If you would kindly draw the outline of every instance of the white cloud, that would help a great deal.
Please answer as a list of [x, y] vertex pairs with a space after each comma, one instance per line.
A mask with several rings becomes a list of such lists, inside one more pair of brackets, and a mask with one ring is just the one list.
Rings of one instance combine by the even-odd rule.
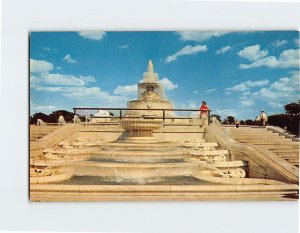
[[215, 92], [217, 90], [214, 88], [212, 89], [206, 90], [206, 94], [207, 93]]
[[57, 74], [47, 73], [42, 73], [36, 76], [32, 75], [30, 77], [30, 81], [31, 87], [35, 88], [35, 85], [62, 86], [82, 86], [86, 85], [90, 83], [96, 82], [95, 78], [91, 76], [80, 76], [82, 75], [77, 76], [73, 75], [63, 74], [55, 73]]
[[53, 69], [53, 65], [50, 63], [46, 61], [42, 60], [38, 60], [30, 59], [30, 72], [33, 73], [42, 73], [51, 71]]
[[265, 79], [266, 80], [251, 81], [249, 80], [236, 85], [232, 87], [226, 88], [226, 92], [227, 91], [244, 92], [250, 89], [251, 88], [255, 87], [259, 87], [264, 86], [269, 84], [269, 80]]
[[240, 103], [244, 106], [249, 107], [254, 105], [254, 101], [250, 99], [242, 99]]
[[90, 101], [92, 100], [94, 101], [96, 100], [102, 106], [121, 105], [125, 105], [128, 100], [126, 97], [122, 96], [112, 95], [102, 90], [98, 87], [88, 87], [84, 86], [82, 87], [74, 87], [67, 89], [66, 90], [63, 94], [65, 96], [71, 99]]
[[209, 32], [205, 32], [187, 31], [181, 31], [176, 33], [180, 35], [180, 39], [184, 41], [196, 41], [201, 42], [206, 41], [214, 37], [219, 37], [229, 33], [228, 31], [219, 31], [215, 32], [213, 31]]
[[226, 46], [224, 47], [223, 47], [216, 51], [216, 54], [221, 54], [225, 53], [231, 49], [231, 47], [230, 46]]
[[249, 91], [244, 91], [246, 92], [242, 92], [241, 95], [243, 96], [247, 96], [251, 94], [251, 92]]
[[282, 103], [270, 101], [268, 101], [268, 105], [273, 108], [276, 109], [282, 109], [284, 104]]
[[91, 40], [95, 40], [99, 41], [103, 39], [106, 35], [106, 32], [102, 31], [81, 31], [83, 32], [78, 32], [81, 37], [86, 38]]
[[122, 45], [117, 48], [121, 49], [128, 49], [129, 45], [127, 44], [123, 45]]
[[256, 46], [251, 46], [244, 49], [237, 53], [241, 56], [248, 59], [249, 60], [253, 62], [249, 64], [240, 64], [240, 69], [246, 69], [264, 66], [272, 68], [288, 68], [293, 67], [298, 68], [299, 66], [299, 56], [300, 50], [298, 49], [292, 49], [284, 50], [277, 59], [275, 56], [265, 56], [269, 53], [265, 50], [261, 51], [259, 45], [254, 45]]
[[244, 92], [241, 94], [240, 101], [241, 99], [240, 104], [243, 106], [249, 107], [254, 105], [254, 101], [250, 96], [251, 92], [249, 91], [245, 91], [247, 92]]
[[31, 88], [32, 88], [38, 91], [56, 92], [64, 92], [66, 89], [63, 87], [56, 87], [42, 86], [38, 84], [37, 85], [35, 84], [31, 84]]
[[280, 108], [282, 109], [284, 105], [288, 103], [297, 101], [300, 97], [300, 81], [299, 72], [291, 72], [289, 77], [283, 77], [272, 83], [266, 87], [263, 87], [257, 91], [253, 92], [248, 91], [241, 93], [240, 100], [240, 104], [247, 107], [252, 106], [257, 102], [263, 105], [268, 105], [272, 108]]
[[266, 50], [260, 50], [260, 45], [254, 45], [252, 46], [246, 47], [242, 50], [237, 53], [238, 55], [251, 61], [255, 61], [264, 57], [268, 55], [268, 51]]
[[31, 101], [30, 102], [30, 114], [33, 115], [33, 114], [38, 112], [42, 112], [46, 114], [48, 114], [58, 109], [56, 106], [52, 105], [40, 105], [36, 104]]
[[165, 63], [169, 63], [177, 60], [178, 57], [185, 55], [189, 55], [196, 54], [200, 52], [205, 52], [207, 51], [207, 47], [206, 45], [202, 45], [192, 46], [188, 45], [178, 51], [174, 54], [169, 56], [165, 59]]
[[172, 90], [178, 87], [178, 86], [177, 84], [173, 84], [172, 81], [167, 78], [162, 78], [164, 79], [159, 80], [159, 83], [163, 86], [165, 90], [168, 90], [166, 91]]
[[[52, 73], [48, 72], [53, 69], [53, 65], [45, 61], [38, 61], [31, 59], [30, 63], [32, 70], [30, 77], [30, 88], [39, 91], [56, 93], [60, 93], [62, 95], [67, 98], [76, 100], [76, 104], [79, 104], [83, 106], [101, 106], [105, 107], [116, 106], [126, 106], [126, 102], [129, 101], [127, 97], [122, 95], [121, 91], [119, 95], [113, 95], [108, 92], [102, 90], [98, 87], [88, 87], [89, 84], [96, 82], [95, 78], [91, 76], [73, 75], [68, 74]], [[56, 109], [56, 106], [48, 105], [37, 105], [31, 103], [31, 110], [33, 113], [38, 111], [45, 112], [50, 112]], [[136, 84], [135, 87], [136, 90]]]
[[64, 61], [70, 64], [78, 63], [78, 61], [72, 58], [70, 54], [67, 54], [63, 59]]
[[288, 41], [286, 40], [277, 40], [273, 42], [273, 46], [278, 47], [280, 47], [288, 43]]
[[120, 95], [124, 95], [128, 96], [129, 95], [133, 96], [134, 94], [136, 97], [137, 93], [137, 85], [135, 84], [133, 85], [117, 86], [117, 88], [112, 92], [115, 94]]
[[198, 94], [198, 91], [196, 90], [193, 91], [194, 94]]

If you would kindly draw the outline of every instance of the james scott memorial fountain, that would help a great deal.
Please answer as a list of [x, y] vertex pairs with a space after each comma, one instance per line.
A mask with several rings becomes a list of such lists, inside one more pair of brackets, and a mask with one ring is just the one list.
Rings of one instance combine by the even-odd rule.
[[[219, 143], [226, 141], [230, 141], [216, 122], [204, 129], [188, 120], [184, 121], [174, 120], [164, 121], [165, 118], [172, 118], [172, 104], [167, 99], [158, 79], [158, 74], [154, 72], [153, 63], [149, 61], [148, 68], [143, 77], [143, 81], [138, 84], [138, 99], [129, 101], [123, 119], [111, 118], [109, 124], [105, 121], [96, 124], [82, 123], [67, 124], [31, 145], [30, 166], [30, 198], [34, 201], [86, 201], [109, 200], [225, 200], [282, 200], [284, 195], [297, 195], [299, 185], [293, 184], [275, 169], [269, 171], [269, 175], [264, 178], [249, 175], [252, 169], [263, 170], [269, 169], [257, 158], [255, 165], [249, 162], [246, 152], [231, 152]], [[204, 138], [213, 138], [205, 142]]]

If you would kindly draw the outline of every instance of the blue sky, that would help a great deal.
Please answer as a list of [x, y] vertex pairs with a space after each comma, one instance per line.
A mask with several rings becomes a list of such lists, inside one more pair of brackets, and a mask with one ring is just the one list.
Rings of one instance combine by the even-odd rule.
[[213, 113], [218, 114], [223, 118], [231, 115], [239, 119], [254, 119], [261, 109], [265, 110], [268, 115], [284, 112], [283, 105], [300, 100], [299, 73], [299, 32], [293, 31], [229, 32], [225, 31], [209, 32], [185, 31], [175, 32], [119, 32], [86, 31], [82, 32], [30, 32], [30, 98], [31, 114], [38, 112], [50, 113], [55, 110], [64, 109], [71, 111], [73, 107], [126, 107], [127, 100], [136, 99], [136, 84], [141, 80], [149, 59], [153, 60], [155, 72], [159, 73], [159, 78], [166, 91], [167, 98], [173, 102], [174, 108], [198, 108], [202, 100], [206, 100]]

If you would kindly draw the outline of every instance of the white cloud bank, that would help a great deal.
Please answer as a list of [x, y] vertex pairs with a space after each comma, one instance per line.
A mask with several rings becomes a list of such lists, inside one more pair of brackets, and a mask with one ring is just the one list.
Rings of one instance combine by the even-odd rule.
[[36, 104], [31, 101], [30, 102], [30, 114], [33, 115], [33, 114], [38, 112], [42, 112], [46, 114], [48, 114], [52, 112], [53, 111], [59, 109], [56, 106], [52, 105], [40, 105]]
[[174, 89], [178, 87], [178, 85], [173, 83], [172, 81], [167, 78], [162, 78], [164, 79], [159, 80], [159, 83], [163, 86], [165, 90], [169, 91]]
[[33, 73], [39, 73], [48, 72], [52, 70], [53, 69], [53, 65], [50, 63], [46, 61], [42, 60], [38, 60], [30, 59], [30, 72]]
[[57, 74], [47, 73], [42, 73], [38, 75], [31, 75], [30, 77], [30, 81], [31, 85], [37, 85], [58, 86], [84, 86], [90, 83], [96, 82], [95, 78], [91, 76], [80, 76], [82, 75], [77, 76], [73, 75], [63, 74], [55, 73]]
[[77, 33], [79, 34], [79, 35], [84, 38], [92, 40], [100, 41], [106, 36], [106, 32], [102, 31], [82, 31]]
[[206, 52], [208, 50], [206, 45], [200, 45], [194, 46], [188, 45], [178, 51], [174, 54], [167, 57], [166, 56], [165, 63], [169, 63], [177, 60], [177, 58], [181, 56], [188, 55], [196, 54], [200, 52]]
[[[30, 88], [38, 91], [51, 92], [55, 92], [59, 93], [67, 98], [77, 100], [78, 103], [86, 104], [90, 105], [108, 107], [112, 105], [116, 105], [120, 106], [125, 105], [128, 99], [123, 96], [113, 95], [108, 92], [104, 91], [99, 87], [87, 86], [97, 81], [94, 77], [90, 76], [86, 76], [65, 74], [53, 73], [48, 73], [53, 69], [53, 65], [51, 63], [44, 61], [39, 61], [31, 59], [30, 64], [34, 72], [31, 72], [30, 77]], [[57, 108], [54, 106], [48, 106], [36, 105], [32, 107], [32, 111], [36, 112], [39, 111], [52, 111]]]
[[117, 87], [113, 92], [114, 94], [121, 95], [132, 96], [137, 95], [137, 85], [135, 84], [133, 85], [117, 86]]
[[[272, 83], [267, 80], [261, 80], [253, 82], [251, 81], [247, 81], [226, 89], [226, 90], [233, 91], [241, 93], [242, 94], [238, 97], [240, 100], [240, 105], [248, 107], [255, 105], [255, 103], [261, 103], [264, 105], [268, 105], [272, 108], [283, 108], [284, 105], [288, 103], [297, 101], [300, 97], [300, 78], [299, 71], [296, 72], [291, 72], [289, 77], [283, 77]], [[254, 91], [250, 89], [254, 87], [258, 87], [261, 88]]]
[[176, 33], [179, 34], [181, 40], [186, 41], [196, 41], [201, 42], [206, 41], [214, 37], [220, 37], [231, 32], [227, 31], [215, 31], [205, 32], [187, 31], [180, 31]]
[[297, 72], [292, 72], [290, 77], [283, 77], [278, 80], [270, 85], [268, 88], [263, 88], [258, 91], [253, 93], [252, 95], [253, 97], [258, 99], [259, 98], [264, 100], [268, 102], [268, 104], [272, 107], [276, 106], [281, 105], [281, 107], [286, 103], [296, 101], [300, 98], [300, 78], [299, 71]]
[[[114, 94], [124, 96], [137, 96], [137, 85], [135, 84], [133, 85], [117, 86], [117, 87], [113, 92]], [[173, 83], [172, 81], [167, 78], [162, 78], [164, 79], [159, 80], [159, 83], [163, 86], [164, 90], [165, 90], [169, 91], [174, 89], [178, 87], [178, 85]], [[143, 81], [142, 79], [141, 81]]]
[[273, 42], [273, 46], [276, 47], [280, 47], [288, 43], [288, 41], [286, 40], [277, 40]]
[[249, 90], [251, 88], [264, 86], [269, 84], [269, 80], [265, 79], [265, 80], [252, 81], [248, 80], [249, 81], [242, 82], [232, 87], [226, 88], [226, 91], [243, 92]]
[[260, 50], [260, 45], [255, 45], [253, 46], [245, 47], [245, 48], [237, 53], [239, 56], [247, 59], [251, 61], [255, 61], [264, 57], [269, 54], [267, 50]]
[[277, 59], [275, 56], [267, 56], [269, 51], [265, 50], [261, 50], [259, 45], [253, 45], [255, 46], [250, 46], [245, 48], [237, 53], [239, 56], [244, 58], [252, 62], [253, 63], [247, 64], [240, 64], [240, 69], [244, 69], [255, 68], [259, 67], [264, 66], [271, 68], [288, 68], [293, 67], [298, 68], [299, 66], [299, 56], [300, 50], [298, 49], [292, 49], [284, 50]]

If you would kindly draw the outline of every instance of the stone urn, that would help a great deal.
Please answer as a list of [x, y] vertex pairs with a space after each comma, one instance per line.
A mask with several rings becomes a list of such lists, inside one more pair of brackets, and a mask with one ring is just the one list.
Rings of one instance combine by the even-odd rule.
[[153, 137], [153, 131], [159, 129], [162, 125], [162, 120], [158, 119], [152, 119], [152, 117], [147, 118], [147, 116], [143, 116], [143, 118], [132, 118], [122, 119], [119, 123], [120, 126], [124, 129], [126, 133], [126, 137], [125, 140], [128, 141], [149, 141], [154, 142], [155, 140]]

